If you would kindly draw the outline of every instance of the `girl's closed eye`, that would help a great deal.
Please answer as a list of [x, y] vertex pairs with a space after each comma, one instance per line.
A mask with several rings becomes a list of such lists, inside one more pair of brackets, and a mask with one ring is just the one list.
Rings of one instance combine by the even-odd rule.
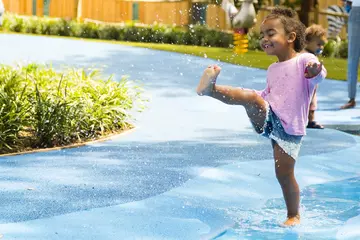
[[271, 29], [267, 31], [267, 35], [270, 36], [274, 36], [276, 33], [277, 32], [273, 29]]

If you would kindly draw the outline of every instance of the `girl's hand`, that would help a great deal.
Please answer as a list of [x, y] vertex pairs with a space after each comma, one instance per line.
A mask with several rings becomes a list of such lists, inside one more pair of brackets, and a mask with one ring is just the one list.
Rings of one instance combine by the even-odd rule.
[[304, 74], [306, 78], [312, 78], [316, 76], [321, 72], [323, 64], [321, 62], [320, 64], [316, 63], [309, 62], [309, 64], [308, 62], [305, 69], [305, 73]]

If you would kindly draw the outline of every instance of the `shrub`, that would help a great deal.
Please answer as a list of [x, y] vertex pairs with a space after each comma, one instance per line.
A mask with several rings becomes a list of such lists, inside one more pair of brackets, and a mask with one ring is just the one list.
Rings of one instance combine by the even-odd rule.
[[38, 34], [47, 35], [70, 36], [75, 37], [124, 41], [145, 42], [194, 45], [218, 47], [229, 47], [232, 43], [232, 34], [230, 33], [214, 30], [202, 25], [194, 25], [187, 29], [156, 24], [152, 25], [143, 25], [131, 23], [127, 24], [108, 24], [88, 22], [80, 23], [73, 21], [58, 18], [40, 17], [29, 17], [19, 16], [6, 13], [4, 17], [3, 29], [14, 32], [34, 33]]
[[1, 76], [0, 79], [0, 149], [12, 150], [12, 146], [19, 144], [19, 133], [23, 128], [29, 124], [29, 113], [30, 105], [28, 101], [26, 101], [27, 85], [26, 79], [21, 80], [21, 79], [17, 72], [7, 67], [2, 66], [0, 69]]
[[114, 26], [108, 25], [102, 25], [100, 26], [99, 27], [99, 33], [98, 31], [99, 37], [100, 39], [113, 40], [118, 40], [120, 37], [120, 32], [118, 28]]
[[[233, 34], [229, 32], [225, 32], [211, 29], [203, 25], [191, 25], [186, 29], [172, 26], [168, 26], [159, 24], [149, 25], [131, 23], [111, 24], [87, 22], [81, 23], [74, 21], [57, 18], [41, 17], [26, 17], [6, 13], [4, 17], [3, 29], [14, 32], [34, 33], [46, 35], [71, 36], [72, 37], [101, 39], [122, 41], [143, 42], [191, 45], [214, 47], [219, 47], [228, 48], [233, 46]], [[327, 57], [338, 57], [347, 58], [347, 42], [339, 43], [331, 38], [324, 48], [323, 55]], [[252, 31], [248, 34], [249, 44], [248, 50], [261, 50], [259, 38], [259, 33]]]
[[255, 31], [248, 33], [249, 45], [249, 49], [252, 50], [262, 50], [260, 43], [260, 34], [257, 32], [253, 32]]
[[34, 148], [59, 146], [95, 138], [111, 132], [116, 132], [130, 127], [131, 115], [128, 111], [141, 110], [144, 105], [144, 100], [141, 96], [142, 90], [133, 83], [124, 78], [117, 82], [110, 78], [102, 80], [100, 71], [80, 69], [66, 69], [61, 72], [57, 72], [53, 68], [42, 65], [31, 64], [26, 66], [14, 68], [9, 66], [1, 66], [0, 73], [0, 153], [11, 152], [28, 147]]
[[325, 44], [324, 49], [322, 55], [326, 57], [331, 57], [335, 56], [337, 49], [337, 42], [335, 40], [331, 39]]
[[24, 19], [23, 18], [15, 17], [6, 17], [10, 15], [5, 14], [3, 22], [3, 28], [4, 28], [12, 32], [21, 32], [21, 31], [23, 28], [24, 23]]
[[21, 32], [26, 33], [37, 33], [37, 25], [38, 23], [36, 19], [34, 18], [27, 18], [29, 19], [24, 19], [23, 26], [21, 28]]
[[344, 58], [348, 58], [348, 41], [343, 41], [339, 44], [337, 52], [337, 57]]

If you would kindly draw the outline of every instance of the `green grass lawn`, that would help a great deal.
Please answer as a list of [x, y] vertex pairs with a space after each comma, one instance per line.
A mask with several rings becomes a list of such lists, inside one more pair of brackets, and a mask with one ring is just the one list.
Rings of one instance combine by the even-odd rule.
[[[142, 47], [147, 48], [181, 53], [188, 54], [196, 56], [205, 57], [218, 60], [224, 62], [245, 66], [263, 69], [267, 69], [270, 64], [276, 61], [276, 57], [271, 56], [267, 56], [264, 52], [260, 51], [250, 51], [242, 55], [238, 55], [234, 54], [232, 49], [228, 49], [211, 47], [187, 46], [178, 45], [162, 44], [144, 43], [122, 42], [118, 42], [121, 44], [138, 47]], [[327, 78], [332, 79], [342, 80], [346, 80], [347, 64], [347, 59], [329, 58], [321, 58], [328, 72]], [[360, 79], [360, 70], [359, 72], [359, 81]]]
[[[262, 51], [250, 51], [242, 55], [234, 54], [233, 50], [230, 49], [211, 47], [189, 46], [185, 45], [160, 44], [152, 43], [126, 42], [93, 39], [86, 39], [86, 41], [91, 41], [108, 43], [126, 45], [130, 46], [147, 48], [159, 50], [168, 51], [192, 55], [196, 56], [209, 58], [233, 64], [257, 68], [263, 69], [267, 69], [270, 64], [276, 61], [276, 57], [268, 56]], [[329, 58], [321, 58], [328, 72], [327, 78], [332, 79], [342, 80], [346, 80], [347, 66], [347, 59]], [[84, 40], [85, 39], [74, 38], [70, 39]], [[360, 70], [359, 72], [359, 81], [360, 79]], [[56, 36], [49, 36], [52, 37], [58, 37]]]

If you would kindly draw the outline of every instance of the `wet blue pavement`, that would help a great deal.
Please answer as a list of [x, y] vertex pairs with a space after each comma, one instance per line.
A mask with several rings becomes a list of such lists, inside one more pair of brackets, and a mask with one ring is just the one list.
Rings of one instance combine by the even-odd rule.
[[[216, 237], [220, 239], [360, 239], [360, 211], [359, 178], [360, 168], [360, 138], [333, 129], [309, 130], [297, 163], [296, 174], [302, 190], [302, 225], [291, 230], [278, 227], [285, 215], [285, 208], [274, 172], [270, 141], [255, 135], [242, 107], [228, 106], [209, 98], [197, 96], [194, 90], [204, 68], [217, 61], [173, 53], [109, 44], [84, 41], [30, 36], [0, 34], [1, 63], [13, 64], [19, 60], [53, 64], [57, 69], [64, 65], [82, 67], [103, 67], [106, 74], [115, 74], [116, 78], [130, 74], [130, 79], [142, 81], [150, 102], [147, 110], [137, 116], [135, 131], [111, 140], [78, 148], [0, 158], [0, 232], [4, 239], [210, 239]], [[341, 111], [336, 110], [346, 99], [346, 82], [326, 80], [319, 88], [319, 119], [333, 126], [356, 126], [360, 120], [360, 109]], [[262, 90], [267, 71], [221, 63], [223, 69], [218, 82]]]

